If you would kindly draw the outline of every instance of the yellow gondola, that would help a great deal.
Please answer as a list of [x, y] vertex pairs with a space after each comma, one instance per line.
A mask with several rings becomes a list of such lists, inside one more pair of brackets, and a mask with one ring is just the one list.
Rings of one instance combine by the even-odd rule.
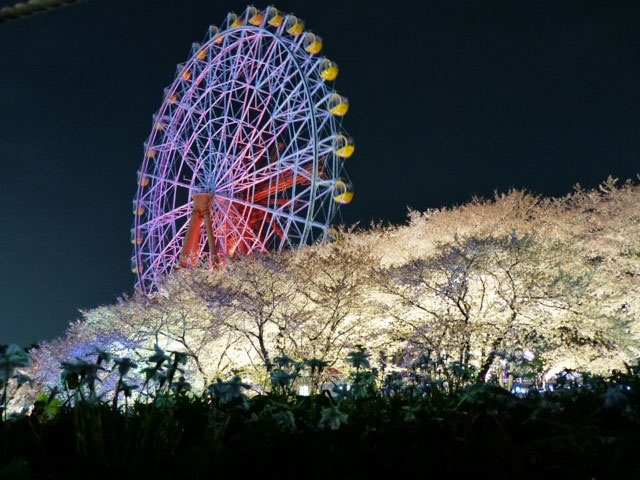
[[210, 38], [215, 38], [214, 43], [219, 44], [223, 41], [224, 37], [223, 35], [219, 35], [220, 31], [219, 27], [218, 27], [214, 25], [210, 25], [209, 30], [209, 34]]
[[254, 6], [247, 7], [246, 17], [248, 18], [248, 23], [254, 26], [259, 26], [262, 22], [264, 18], [264, 13], [260, 11]]
[[299, 35], [303, 32], [304, 28], [304, 21], [300, 19], [293, 15], [287, 15], [286, 28], [287, 33], [295, 36]]
[[142, 268], [141, 267], [138, 263], [136, 259], [134, 257], [131, 262], [131, 272], [135, 274], [141, 273], [142, 272]]
[[143, 187], [146, 187], [150, 182], [150, 181], [149, 177], [139, 172], [138, 175], [139, 179], [138, 184]]
[[343, 158], [347, 158], [351, 157], [355, 150], [355, 146], [352, 138], [347, 136], [343, 134], [339, 134], [336, 138], [334, 142], [334, 148], [335, 154], [339, 157]]
[[339, 69], [336, 63], [329, 60], [325, 58], [320, 63], [320, 75], [324, 80], [329, 81], [333, 81], [337, 77]]
[[136, 244], [138, 245], [142, 244], [143, 238], [141, 233], [139, 229], [132, 229], [131, 232], [131, 244]]
[[354, 194], [352, 185], [347, 179], [340, 178], [334, 183], [333, 194], [333, 198], [335, 202], [342, 204], [347, 204], [351, 202], [353, 198]]
[[333, 115], [340, 116], [344, 116], [347, 112], [349, 108], [349, 103], [347, 97], [342, 96], [339, 94], [334, 92], [330, 97], [328, 102], [328, 106], [329, 110]]
[[238, 17], [235, 13], [231, 12], [228, 14], [228, 18], [227, 23], [229, 28], [236, 28], [242, 26], [244, 23], [241, 17]]
[[148, 150], [146, 155], [148, 159], [149, 158], [154, 158], [157, 152], [153, 149], [149, 149], [151, 150]]
[[138, 204], [137, 201], [134, 201], [133, 204], [133, 214], [139, 216], [140, 216], [144, 215], [145, 211], [145, 210], [144, 206]]
[[[168, 121], [171, 119], [165, 115], [159, 116], [154, 115], [153, 117], [154, 123], [154, 127], [157, 132], [164, 131], [168, 124]], [[166, 90], [165, 93], [166, 95]]]
[[281, 12], [279, 12], [277, 8], [273, 7], [269, 7], [267, 11], [267, 23], [274, 27], [279, 27], [283, 24], [284, 17]]
[[321, 37], [310, 32], [308, 32], [305, 36], [303, 44], [306, 51], [311, 54], [318, 54], [321, 50], [323, 45]]
[[195, 55], [196, 59], [200, 61], [202, 61], [206, 59], [207, 55], [207, 50], [202, 48], [201, 44], [197, 43], [192, 43], [192, 55]]

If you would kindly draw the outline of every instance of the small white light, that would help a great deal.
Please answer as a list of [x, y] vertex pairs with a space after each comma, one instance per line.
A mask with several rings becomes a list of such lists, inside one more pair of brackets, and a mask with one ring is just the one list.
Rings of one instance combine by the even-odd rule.
[[307, 385], [303, 385], [299, 387], [298, 392], [300, 396], [309, 396], [310, 392], [309, 386]]

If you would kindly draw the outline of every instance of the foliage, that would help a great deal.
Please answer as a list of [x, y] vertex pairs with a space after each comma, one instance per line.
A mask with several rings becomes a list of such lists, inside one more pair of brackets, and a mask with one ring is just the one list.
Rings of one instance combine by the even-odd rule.
[[[29, 414], [0, 422], [0, 478], [73, 478], [97, 468], [102, 476], [128, 475], [138, 478], [207, 478], [238, 473], [239, 464], [243, 475], [281, 472], [285, 475], [327, 478], [323, 468], [309, 469], [319, 456], [347, 478], [425, 472], [437, 477], [467, 475], [496, 478], [556, 476], [561, 474], [573, 478], [612, 478], [640, 473], [640, 364], [628, 365], [606, 377], [566, 370], [558, 375], [553, 390], [530, 389], [526, 395], [516, 395], [494, 383], [471, 379], [469, 372], [452, 365], [444, 365], [451, 374], [448, 384], [433, 379], [439, 368], [428, 354], [421, 357], [405, 375], [394, 371], [384, 375], [368, 364], [369, 354], [362, 347], [346, 354], [353, 369], [343, 378], [344, 382], [307, 397], [292, 392], [287, 375], [308, 375], [311, 368], [319, 368], [316, 358], [301, 363], [284, 354], [274, 358], [272, 381], [267, 391], [256, 395], [237, 375], [226, 381], [218, 379], [200, 393], [190, 391], [179, 376], [184, 355], [180, 352], [166, 352], [157, 345], [151, 355], [141, 354], [137, 365], [129, 358], [110, 357], [97, 349], [93, 360], [68, 362], [61, 366], [61, 388], [40, 394]], [[126, 391], [131, 377], [142, 375], [146, 381], [110, 401], [96, 394], [96, 386], [112, 371], [117, 373], [121, 393]], [[28, 357], [4, 346], [2, 351], [21, 364], [28, 364]]]
[[30, 355], [15, 344], [10, 345], [0, 345], [0, 419], [6, 421], [10, 418], [9, 413], [9, 404], [12, 398], [20, 388], [27, 384], [33, 384], [31, 378], [16, 369], [27, 367], [31, 364], [31, 359]]
[[[59, 363], [93, 359], [95, 346], [106, 354], [139, 362], [159, 349], [183, 352], [185, 360], [176, 376], [200, 391], [217, 379], [241, 375], [253, 390], [264, 391], [275, 377], [289, 396], [303, 383], [314, 393], [351, 367], [345, 355], [360, 345], [372, 354], [366, 361], [380, 371], [406, 373], [422, 358], [431, 382], [440, 382], [455, 391], [476, 380], [495, 381], [509, 390], [522, 377], [541, 386], [559, 371], [571, 369], [607, 374], [640, 355], [640, 238], [640, 187], [608, 179], [598, 191], [584, 191], [579, 186], [567, 197], [546, 199], [515, 190], [488, 201], [477, 199], [461, 207], [410, 213], [409, 225], [344, 232], [339, 242], [276, 255], [259, 255], [227, 261], [226, 268], [179, 270], [166, 278], [154, 295], [119, 299], [119, 303], [83, 312], [83, 318], [71, 324], [65, 336], [32, 350], [33, 365], [25, 369], [37, 386], [18, 390], [17, 402], [29, 402], [43, 388], [57, 384]], [[313, 358], [323, 366], [309, 369], [284, 368], [275, 361], [284, 352], [303, 363]], [[99, 383], [94, 385], [97, 395], [112, 395], [120, 378], [115, 369]], [[144, 384], [145, 378], [132, 379], [133, 384]], [[170, 373], [150, 370], [158, 377]]]

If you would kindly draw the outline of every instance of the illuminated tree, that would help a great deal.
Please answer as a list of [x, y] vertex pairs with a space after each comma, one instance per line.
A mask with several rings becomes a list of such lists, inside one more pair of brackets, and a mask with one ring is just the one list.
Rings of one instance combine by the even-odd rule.
[[63, 338], [43, 343], [33, 352], [33, 364], [26, 372], [40, 385], [57, 383], [59, 362], [94, 356], [94, 346], [122, 357], [135, 349], [153, 351], [155, 343], [165, 350], [187, 352], [186, 379], [197, 387], [233, 372], [250, 376], [256, 381], [267, 381], [275, 359], [285, 354], [299, 362], [313, 359], [341, 369], [345, 352], [360, 344], [372, 353], [372, 363], [383, 353], [387, 367], [403, 368], [426, 357], [434, 374], [446, 380], [454, 369], [467, 371], [482, 379], [496, 376], [508, 386], [532, 357], [537, 369], [552, 373], [567, 367], [605, 373], [640, 355], [640, 222], [640, 188], [629, 183], [618, 187], [614, 178], [606, 180], [599, 190], [585, 191], [579, 187], [571, 194], [559, 199], [547, 199], [516, 191], [496, 196], [492, 201], [476, 199], [461, 207], [410, 213], [409, 225], [397, 227], [375, 226], [364, 232], [344, 232], [336, 243], [272, 255], [256, 255], [230, 260], [224, 268], [179, 269], [163, 280], [155, 293], [124, 298], [117, 304], [84, 311], [81, 320], [72, 323]]
[[205, 385], [218, 376], [224, 376], [233, 365], [227, 354], [236, 338], [227, 326], [220, 312], [208, 308], [206, 303], [197, 293], [198, 277], [181, 270], [171, 277], [156, 295], [149, 297], [140, 295], [131, 301], [114, 307], [114, 311], [143, 347], [152, 352], [154, 344], [158, 344], [167, 349], [186, 353], [190, 361], [189, 365], [197, 370], [201, 385]]
[[586, 357], [601, 357], [609, 351], [626, 350], [634, 345], [624, 333], [629, 324], [625, 319], [604, 313], [595, 294], [600, 280], [596, 266], [589, 265], [577, 250], [561, 243], [545, 241], [529, 235], [519, 237], [515, 232], [508, 236], [458, 239], [437, 249], [437, 254], [424, 259], [415, 259], [402, 266], [376, 272], [381, 291], [398, 301], [381, 303], [399, 322], [395, 335], [404, 333], [409, 351], [413, 349], [413, 357], [427, 353], [465, 367], [473, 366], [477, 369], [479, 378], [484, 379], [498, 359], [505, 359], [517, 351], [531, 350], [544, 359], [547, 366], [552, 367], [557, 359], [569, 356], [576, 360], [576, 367], [584, 368]]
[[368, 273], [373, 259], [367, 251], [352, 244], [343, 245], [305, 251], [295, 259], [293, 273], [296, 280], [297, 301], [304, 306], [303, 321], [298, 324], [295, 330], [288, 329], [287, 334], [295, 348], [295, 354], [300, 358], [314, 358], [327, 361], [332, 365], [344, 356], [345, 351], [364, 341], [363, 336], [375, 336], [373, 325], [366, 329], [360, 328], [364, 325], [370, 324], [371, 312], [367, 302], [367, 287], [370, 283]]
[[243, 339], [241, 348], [248, 362], [257, 373], [263, 366], [268, 374], [273, 368], [273, 358], [289, 348], [287, 330], [296, 328], [299, 324], [302, 311], [295, 303], [295, 285], [289, 275], [289, 256], [264, 255], [248, 259], [240, 259], [229, 264], [225, 271], [204, 282], [200, 282], [197, 291], [206, 304], [209, 311], [220, 317], [222, 324], [239, 338]]

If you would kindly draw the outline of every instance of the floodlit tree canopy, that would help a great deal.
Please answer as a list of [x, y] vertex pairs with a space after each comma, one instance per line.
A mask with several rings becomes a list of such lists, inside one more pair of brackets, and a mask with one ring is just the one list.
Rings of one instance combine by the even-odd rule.
[[224, 269], [181, 269], [166, 279], [154, 294], [121, 298], [118, 303], [82, 312], [83, 317], [70, 325], [64, 337], [44, 344], [31, 352], [34, 360], [30, 373], [40, 386], [58, 383], [60, 361], [95, 356], [94, 347], [122, 356], [134, 350], [153, 352], [155, 343], [168, 351], [183, 351], [188, 355], [186, 377], [196, 388], [236, 374], [256, 385], [264, 384], [283, 353], [292, 359], [322, 361], [334, 372], [348, 369], [342, 362], [348, 352], [361, 345], [368, 352], [372, 367], [401, 370], [417, 362], [431, 362], [436, 373], [445, 379], [452, 368], [469, 369], [479, 380], [513, 378], [525, 364], [548, 376], [566, 368], [603, 373], [616, 369], [640, 355], [640, 188], [628, 182], [620, 187], [610, 177], [598, 190], [585, 191], [578, 186], [564, 198], [545, 198], [514, 190], [488, 201], [475, 198], [464, 206], [409, 213], [408, 225], [344, 231], [330, 244], [275, 255], [257, 255], [228, 261]]

